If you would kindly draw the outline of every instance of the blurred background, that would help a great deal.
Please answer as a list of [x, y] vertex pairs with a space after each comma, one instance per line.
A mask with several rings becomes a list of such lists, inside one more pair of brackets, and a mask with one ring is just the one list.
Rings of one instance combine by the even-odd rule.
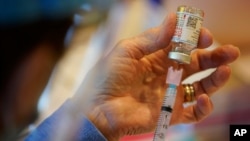
[[[159, 25], [169, 12], [175, 12], [178, 5], [190, 5], [204, 10], [205, 16], [203, 25], [211, 31], [215, 38], [214, 44], [210, 47], [216, 47], [221, 44], [233, 44], [240, 47], [241, 55], [239, 59], [231, 65], [232, 71], [232, 75], [228, 83], [211, 97], [215, 108], [212, 114], [205, 120], [197, 124], [181, 125], [171, 127], [168, 133], [169, 139], [175, 141], [207, 141], [216, 140], [225, 141], [229, 140], [229, 124], [250, 124], [250, 97], [249, 93], [250, 79], [250, 54], [250, 49], [247, 48], [250, 46], [250, 8], [249, 10], [250, 1], [246, 0], [237, 1], [233, 0], [223, 0], [219, 1], [215, 0], [177, 0], [121, 0], [117, 1], [113, 0], [108, 0], [82, 5], [82, 11], [74, 15], [74, 25], [69, 29], [67, 37], [64, 42], [69, 46], [63, 57], [57, 65], [49, 82], [40, 99], [39, 105], [40, 117], [37, 124], [57, 109], [66, 99], [74, 94], [82, 80], [91, 66], [97, 61], [101, 54], [106, 53], [120, 40], [126, 38], [134, 36], [149, 28]], [[153, 133], [124, 137], [121, 141], [128, 141], [152, 140]]]

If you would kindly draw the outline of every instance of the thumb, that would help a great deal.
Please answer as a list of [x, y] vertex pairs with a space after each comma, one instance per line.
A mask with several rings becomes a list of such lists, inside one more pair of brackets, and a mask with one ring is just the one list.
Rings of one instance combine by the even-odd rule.
[[159, 47], [159, 49], [161, 49], [167, 46], [170, 42], [174, 33], [176, 25], [176, 14], [172, 13], [170, 13], [165, 19], [163, 23], [160, 25], [159, 30], [160, 30], [159, 33], [158, 40], [157, 38], [156, 42]]
[[[124, 47], [125, 50], [130, 50], [128, 54], [132, 56], [136, 59], [141, 59], [143, 56], [148, 55], [155, 52], [168, 46], [171, 40], [175, 30], [176, 22], [176, 14], [172, 13], [166, 17], [164, 21], [161, 25], [154, 28], [152, 28], [144, 32], [138, 36], [129, 40], [124, 40], [122, 43], [124, 44], [120, 46], [123, 47]], [[133, 43], [132, 47], [131, 44], [131, 43]]]

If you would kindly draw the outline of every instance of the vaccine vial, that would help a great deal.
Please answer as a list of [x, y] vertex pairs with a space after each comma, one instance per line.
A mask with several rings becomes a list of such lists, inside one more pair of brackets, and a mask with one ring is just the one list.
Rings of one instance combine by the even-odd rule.
[[194, 7], [186, 6], [179, 6], [177, 9], [177, 22], [175, 32], [171, 42], [172, 46], [172, 50], [169, 53], [168, 57], [178, 62], [178, 63], [189, 64], [191, 60], [190, 54], [192, 50], [194, 50], [197, 46], [198, 41], [200, 32], [200, 29], [202, 25], [204, 14], [203, 10]]

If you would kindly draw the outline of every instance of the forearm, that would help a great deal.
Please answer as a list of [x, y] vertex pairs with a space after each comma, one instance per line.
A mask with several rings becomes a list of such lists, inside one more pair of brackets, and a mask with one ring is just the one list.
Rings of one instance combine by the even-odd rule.
[[74, 140], [79, 141], [83, 140], [94, 141], [98, 140], [99, 141], [103, 141], [107, 140], [105, 138], [94, 125], [94, 124], [89, 121], [83, 114], [78, 112], [72, 105], [68, 99], [58, 110], [40, 124], [25, 140], [28, 141], [57, 140]]

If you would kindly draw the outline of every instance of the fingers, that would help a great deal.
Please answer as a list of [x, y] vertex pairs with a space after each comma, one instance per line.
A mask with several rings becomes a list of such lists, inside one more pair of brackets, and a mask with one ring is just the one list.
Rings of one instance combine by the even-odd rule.
[[[132, 57], [136, 59], [140, 59], [146, 55], [148, 55], [157, 51], [161, 49], [166, 48], [166, 53], [170, 51], [171, 48], [167, 48], [165, 47], [170, 47], [169, 45], [170, 43], [175, 30], [176, 24], [176, 14], [172, 13], [170, 14], [169, 14], [161, 25], [157, 27], [150, 29], [135, 37], [127, 40], [125, 40], [120, 44], [122, 56], [127, 56]], [[205, 28], [201, 28], [198, 45], [198, 48], [204, 48], [210, 46], [212, 43], [212, 36], [210, 32], [206, 29]]]
[[210, 46], [212, 44], [213, 40], [212, 35], [209, 30], [203, 27], [201, 29], [199, 38], [197, 47], [200, 48], [206, 48]]
[[186, 65], [182, 66], [186, 69], [185, 75], [188, 76], [194, 73], [211, 68], [215, 68], [220, 66], [223, 65], [229, 64], [236, 60], [239, 57], [240, 53], [239, 49], [236, 47], [232, 45], [223, 45], [225, 46], [218, 47], [211, 51], [205, 50], [198, 50], [192, 54], [192, 57], [191, 64]]
[[195, 93], [196, 99], [200, 94], [204, 94], [205, 93], [210, 96], [212, 94], [224, 85], [228, 80], [230, 76], [231, 72], [231, 71], [230, 67], [226, 65], [221, 65], [223, 66], [218, 67], [214, 72], [205, 78], [199, 81], [193, 83], [194, 89], [195, 89]]
[[[174, 14], [169, 14], [167, 18], [165, 20], [162, 25], [156, 28], [151, 29], [145, 32], [140, 36], [139, 37], [137, 42], [141, 42], [138, 40], [140, 40], [144, 41], [142, 45], [141, 46], [137, 46], [137, 49], [141, 51], [142, 52], [141, 57], [155, 52], [160, 49], [162, 49], [166, 47], [170, 44], [172, 37], [173, 36], [176, 24], [176, 15]], [[212, 36], [209, 30], [205, 28], [201, 28], [198, 45], [198, 48], [205, 48], [211, 45], [213, 40], [212, 37]]]
[[205, 69], [212, 68], [220, 66], [218, 65], [228, 64], [234, 61], [239, 57], [240, 53], [239, 48], [236, 47], [232, 45], [224, 45], [224, 46], [216, 48], [216, 49], [210, 52], [205, 53], [205, 52], [198, 55], [199, 61], [199, 65], [201, 69]]
[[197, 100], [197, 103], [194, 105], [190, 107], [193, 108], [194, 121], [199, 121], [203, 119], [209, 115], [213, 110], [213, 106], [211, 101], [209, 97], [205, 94], [202, 95], [201, 94]]
[[198, 54], [199, 64], [199, 65], [201, 69], [205, 69], [217, 67], [220, 65], [228, 64], [234, 61], [238, 58], [239, 54], [239, 49], [236, 47], [232, 45], [224, 45], [224, 46], [217, 48], [214, 50], [210, 52], [205, 52]]
[[213, 105], [210, 99], [206, 94], [203, 94], [199, 96], [197, 100], [197, 103], [184, 109], [183, 114], [182, 121], [180, 122], [184, 123], [187, 123], [196, 122], [200, 121], [208, 116], [213, 110]]
[[228, 80], [231, 73], [230, 67], [226, 65], [221, 65], [223, 66], [220, 66], [211, 74], [207, 77], [199, 81], [193, 83], [194, 88], [195, 90], [196, 104], [188, 107], [184, 109], [184, 115], [181, 122], [185, 123], [196, 122], [197, 122], [203, 119], [209, 115], [212, 111], [213, 110], [213, 106], [211, 101], [209, 97], [214, 92], [223, 86], [227, 81]]

